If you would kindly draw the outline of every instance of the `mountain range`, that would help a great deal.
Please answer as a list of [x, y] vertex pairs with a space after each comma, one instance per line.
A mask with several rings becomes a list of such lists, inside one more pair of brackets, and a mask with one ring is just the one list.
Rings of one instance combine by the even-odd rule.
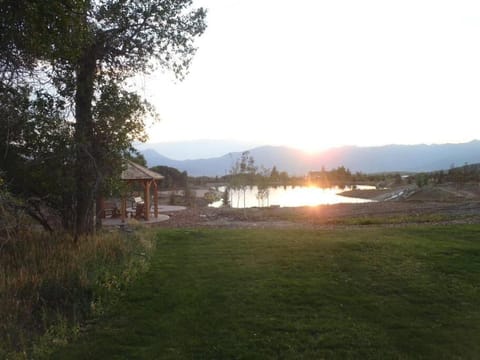
[[141, 143], [135, 144], [136, 150], [143, 151], [148, 149], [152, 149], [166, 157], [177, 160], [185, 160], [191, 158], [193, 152], [195, 154], [195, 158], [200, 159], [219, 157], [231, 152], [241, 152], [245, 150], [260, 146], [261, 144], [249, 141], [216, 139], [214, 140], [204, 140], [200, 139], [198, 140], [179, 141], [150, 143]]
[[[415, 145], [391, 145], [371, 147], [348, 146], [330, 149], [314, 154], [309, 154], [299, 150], [282, 146], [263, 146], [250, 149], [250, 154], [255, 160], [255, 165], [270, 168], [274, 166], [280, 171], [285, 171], [292, 175], [304, 175], [313, 170], [328, 169], [344, 166], [354, 172], [360, 171], [364, 173], [393, 172], [418, 172], [439, 170], [461, 165], [480, 162], [480, 140], [475, 140], [470, 142], [457, 144]], [[220, 156], [200, 159], [182, 160], [174, 160], [162, 155], [156, 150], [144, 145], [142, 152], [149, 167], [160, 165], [173, 167], [183, 171], [187, 171], [190, 176], [221, 176], [227, 174], [242, 152], [233, 152]]]

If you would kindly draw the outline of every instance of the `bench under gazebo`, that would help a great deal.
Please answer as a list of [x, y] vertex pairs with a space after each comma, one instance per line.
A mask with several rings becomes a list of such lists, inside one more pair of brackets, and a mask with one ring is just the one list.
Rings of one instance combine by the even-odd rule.
[[[128, 160], [127, 161], [127, 165], [121, 176], [121, 180], [126, 182], [129, 185], [136, 183], [140, 183], [144, 190], [142, 214], [144, 219], [148, 221], [150, 217], [150, 187], [153, 186], [154, 217], [158, 219], [158, 186], [157, 181], [161, 180], [165, 177], [145, 167]], [[121, 202], [121, 219], [123, 223], [127, 215], [127, 207], [126, 205], [127, 201], [125, 196], [123, 196]]]

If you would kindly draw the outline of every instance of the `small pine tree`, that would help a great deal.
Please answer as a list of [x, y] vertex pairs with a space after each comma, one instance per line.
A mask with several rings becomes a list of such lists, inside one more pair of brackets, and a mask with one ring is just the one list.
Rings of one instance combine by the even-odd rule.
[[230, 198], [229, 189], [230, 188], [226, 187], [222, 195], [222, 206], [225, 207], [230, 207]]

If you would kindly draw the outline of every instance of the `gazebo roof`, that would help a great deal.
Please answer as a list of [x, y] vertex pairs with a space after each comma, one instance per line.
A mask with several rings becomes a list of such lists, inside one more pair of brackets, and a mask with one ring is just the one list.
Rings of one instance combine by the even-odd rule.
[[135, 163], [127, 159], [127, 165], [126, 169], [122, 172], [121, 177], [122, 180], [160, 180], [165, 177], [153, 171], [152, 171], [145, 167]]

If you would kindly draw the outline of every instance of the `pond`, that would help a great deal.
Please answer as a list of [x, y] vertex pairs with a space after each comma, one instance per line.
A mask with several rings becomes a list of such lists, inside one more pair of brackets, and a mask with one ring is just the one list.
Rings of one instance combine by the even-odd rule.
[[[308, 186], [299, 186], [295, 187], [289, 186], [270, 187], [263, 192], [259, 192], [257, 187], [247, 188], [245, 192], [245, 199], [243, 190], [229, 190], [230, 205], [235, 208], [243, 208], [245, 203], [245, 207], [266, 207], [273, 206], [288, 207], [311, 206], [344, 203], [363, 203], [372, 202], [372, 200], [348, 197], [341, 196], [340, 193], [354, 188], [364, 190], [376, 188], [373, 186], [367, 186], [359, 185], [354, 187], [347, 187], [343, 188], [337, 187], [324, 188]], [[222, 200], [210, 204], [211, 207], [221, 207], [223, 203]], [[218, 190], [223, 193], [226, 187], [219, 187]]]

